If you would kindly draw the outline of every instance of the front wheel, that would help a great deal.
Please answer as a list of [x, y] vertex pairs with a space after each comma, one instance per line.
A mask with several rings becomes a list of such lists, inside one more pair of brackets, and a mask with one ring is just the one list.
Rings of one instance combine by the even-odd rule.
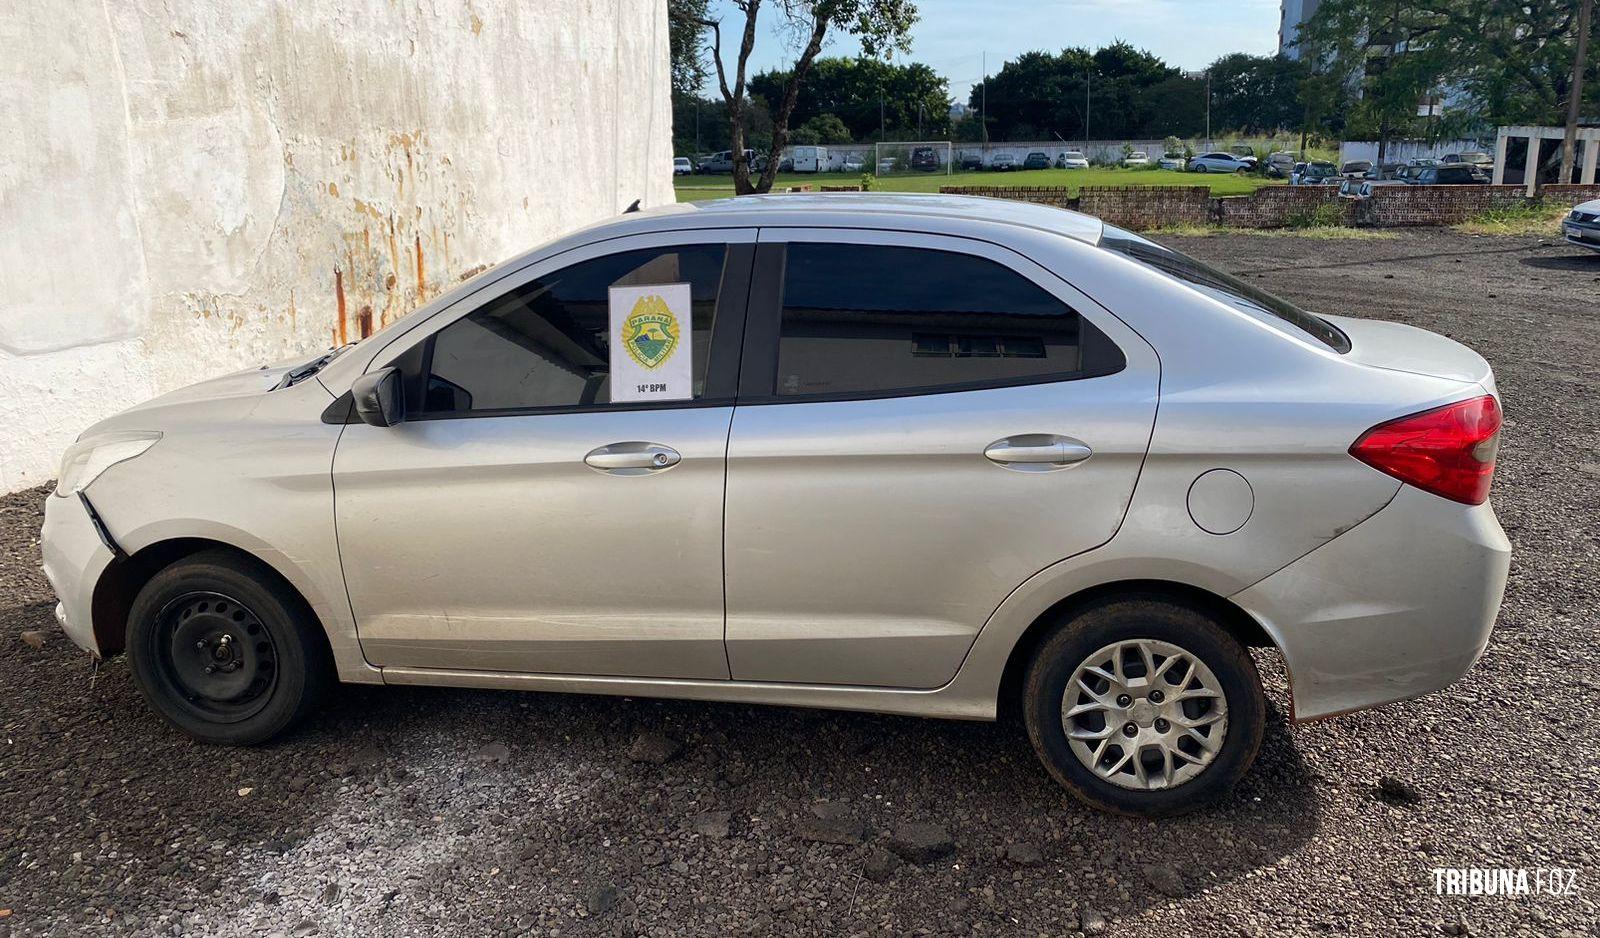
[[178, 562], [157, 573], [137, 595], [129, 613], [127, 647], [134, 681], [152, 708], [167, 721], [204, 742], [235, 745], [257, 744], [278, 735], [311, 710], [335, 680], [332, 661], [319, 626], [299, 595], [254, 561], [223, 551], [207, 551]]
[[1107, 600], [1058, 625], [1033, 656], [1024, 681], [1024, 719], [1033, 747], [1050, 774], [1076, 797], [1097, 808], [1116, 813], [1150, 817], [1171, 816], [1196, 809], [1230, 790], [1253, 764], [1264, 732], [1265, 702], [1259, 678], [1247, 650], [1207, 615], [1162, 597]]

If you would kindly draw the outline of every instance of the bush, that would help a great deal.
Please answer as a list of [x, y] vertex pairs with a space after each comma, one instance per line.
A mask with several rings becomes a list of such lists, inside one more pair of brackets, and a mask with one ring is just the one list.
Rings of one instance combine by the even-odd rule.
[[874, 190], [876, 186], [876, 178], [874, 174], [867, 172], [862, 174], [860, 182], [861, 191], [865, 192]]
[[1341, 227], [1345, 224], [1343, 206], [1338, 203], [1322, 203], [1308, 210], [1291, 214], [1286, 221], [1286, 226], [1293, 229], [1307, 229]]

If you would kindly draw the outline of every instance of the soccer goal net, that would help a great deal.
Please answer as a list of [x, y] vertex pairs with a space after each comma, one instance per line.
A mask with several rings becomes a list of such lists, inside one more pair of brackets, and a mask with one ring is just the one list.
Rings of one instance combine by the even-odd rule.
[[874, 167], [869, 170], [880, 176], [923, 174], [949, 174], [952, 170], [952, 146], [947, 141], [876, 143]]

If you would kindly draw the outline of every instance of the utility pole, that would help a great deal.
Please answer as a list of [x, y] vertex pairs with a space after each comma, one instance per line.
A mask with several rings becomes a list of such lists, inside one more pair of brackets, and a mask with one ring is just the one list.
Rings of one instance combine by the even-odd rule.
[[987, 89], [986, 50], [981, 53], [982, 57], [982, 68], [983, 74], [981, 88], [980, 117], [980, 124], [982, 131], [982, 139], [984, 148], [986, 153], [989, 144], [987, 128], [987, 107], [986, 103]]
[[1092, 78], [1092, 67], [1086, 69], [1085, 80], [1084, 144], [1084, 155], [1087, 160], [1089, 150], [1091, 105], [1090, 94]]
[[880, 141], [886, 142], [886, 126], [885, 119], [884, 94], [880, 87]]
[[1211, 134], [1211, 77], [1208, 69], [1205, 74], [1206, 78], [1205, 124], [1206, 132], [1206, 150], [1212, 149]]
[[[1582, 96], [1582, 86], [1589, 34], [1591, 27], [1594, 0], [1583, 0], [1578, 17], [1575, 56], [1569, 90], [1567, 116], [1561, 154], [1561, 168], [1558, 183], [1570, 183], [1575, 159], [1576, 132], [1579, 119]], [[1537, 153], [1537, 141], [1530, 141], [1530, 145]], [[1596, 142], [1592, 141], [1585, 146], [1594, 146]], [[1533, 160], [1529, 160], [1529, 166], [1533, 165]]]

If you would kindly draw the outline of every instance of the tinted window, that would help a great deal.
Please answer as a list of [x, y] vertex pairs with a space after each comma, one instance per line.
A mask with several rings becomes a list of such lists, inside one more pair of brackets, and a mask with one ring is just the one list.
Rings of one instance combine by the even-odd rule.
[[787, 250], [776, 386], [778, 395], [866, 394], [1070, 377], [1085, 373], [1085, 337], [1094, 346], [1089, 358], [1099, 368], [1118, 352], [1070, 307], [1035, 284], [996, 262], [964, 254], [903, 247], [794, 243]]
[[422, 350], [420, 369], [426, 376], [418, 409], [425, 413], [496, 411], [609, 404], [609, 287], [688, 282], [692, 291], [692, 331], [689, 336], [696, 397], [702, 393], [707, 368], [711, 329], [724, 264], [725, 246], [718, 244], [649, 249], [611, 255], [575, 264], [539, 278], [486, 305], [439, 331]]
[[1125, 255], [1277, 328], [1306, 335], [1342, 353], [1350, 350], [1349, 339], [1332, 324], [1242, 280], [1187, 256], [1126, 231], [1106, 225], [1100, 243], [1102, 247]]

